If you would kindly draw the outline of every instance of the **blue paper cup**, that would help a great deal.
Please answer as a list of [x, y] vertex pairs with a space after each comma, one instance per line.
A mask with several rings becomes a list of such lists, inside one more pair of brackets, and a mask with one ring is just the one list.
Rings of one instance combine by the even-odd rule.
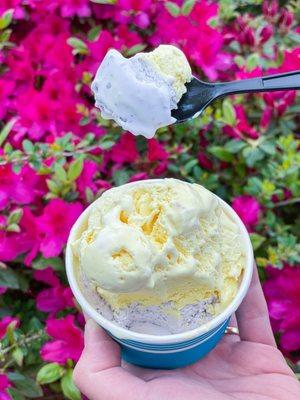
[[[236, 213], [229, 205], [219, 198], [222, 206], [227, 213], [237, 224], [240, 228], [241, 234], [241, 239], [245, 246], [246, 257], [243, 276], [237, 294], [233, 300], [224, 311], [208, 322], [195, 329], [183, 333], [168, 335], [151, 335], [134, 332], [123, 328], [103, 317], [86, 299], [83, 294], [78, 281], [78, 267], [70, 245], [85, 229], [88, 215], [90, 210], [91, 205], [83, 212], [74, 225], [70, 233], [66, 250], [66, 270], [70, 286], [75, 297], [85, 313], [95, 321], [116, 341], [120, 344], [122, 351], [122, 358], [128, 362], [142, 367], [171, 369], [186, 366], [195, 362], [203, 357], [213, 349], [222, 338], [228, 325], [230, 318], [238, 308], [247, 292], [251, 280], [253, 268], [253, 252], [251, 242], [247, 231], [244, 225]], [[162, 181], [159, 179], [129, 183], [128, 185], [151, 184]]]

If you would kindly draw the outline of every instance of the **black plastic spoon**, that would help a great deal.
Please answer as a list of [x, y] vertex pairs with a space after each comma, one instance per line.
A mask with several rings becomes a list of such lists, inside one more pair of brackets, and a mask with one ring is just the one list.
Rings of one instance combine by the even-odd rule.
[[178, 109], [174, 109], [172, 112], [172, 116], [177, 119], [176, 123], [182, 122], [190, 118], [194, 118], [200, 115], [206, 107], [218, 98], [228, 95], [241, 93], [262, 92], [284, 90], [300, 89], [300, 71], [294, 71], [286, 73], [242, 80], [222, 83], [210, 83], [204, 82], [194, 77], [192, 78], [191, 82], [187, 83], [187, 91], [182, 97], [178, 104]]

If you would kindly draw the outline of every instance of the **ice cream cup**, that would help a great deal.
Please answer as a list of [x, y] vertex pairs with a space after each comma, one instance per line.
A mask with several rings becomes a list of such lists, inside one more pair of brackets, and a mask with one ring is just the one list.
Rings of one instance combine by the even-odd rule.
[[[251, 242], [245, 226], [232, 208], [225, 202], [221, 199], [219, 199], [223, 207], [240, 228], [241, 234], [241, 238], [244, 242], [246, 257], [243, 276], [239, 286], [238, 292], [232, 302], [219, 314], [211, 320], [195, 329], [178, 334], [164, 335], [159, 336], [134, 332], [123, 328], [105, 318], [98, 312], [93, 307], [86, 299], [83, 294], [76, 278], [76, 262], [70, 245], [77, 237], [84, 228], [84, 223], [89, 212], [90, 206], [82, 213], [72, 228], [69, 237], [66, 250], [66, 270], [70, 286], [75, 297], [85, 313], [95, 321], [116, 341], [121, 345], [123, 359], [130, 363], [149, 368], [160, 368], [171, 369], [185, 366], [193, 363], [202, 358], [213, 349], [222, 338], [228, 325], [230, 318], [238, 308], [246, 294], [250, 284], [253, 270], [253, 252]], [[162, 181], [159, 179], [147, 180], [128, 183], [127, 185], [151, 184]]]

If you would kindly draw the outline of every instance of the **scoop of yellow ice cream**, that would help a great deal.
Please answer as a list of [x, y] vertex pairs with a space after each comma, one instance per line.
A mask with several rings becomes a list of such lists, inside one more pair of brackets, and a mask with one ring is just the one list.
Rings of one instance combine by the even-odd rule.
[[186, 83], [191, 81], [192, 75], [191, 68], [184, 54], [181, 50], [174, 46], [170, 45], [161, 45], [153, 51], [148, 53], [140, 53], [140, 58], [150, 63], [151, 67], [153, 68], [161, 75], [165, 78], [173, 78], [172, 86], [176, 94], [177, 101], [179, 101], [182, 96], [186, 91]]
[[219, 301], [218, 309], [225, 307], [235, 295], [245, 262], [245, 253], [238, 226], [230, 218], [223, 209], [217, 197], [200, 185], [186, 183], [175, 179], [166, 179], [159, 182], [139, 182], [133, 185], [127, 185], [108, 190], [92, 206], [83, 232], [73, 244], [74, 252], [79, 261], [80, 269], [101, 296], [114, 309], [125, 307], [135, 302], [145, 305], [154, 305], [171, 301], [177, 311], [188, 304], [215, 296]]
[[171, 45], [162, 45], [150, 53], [138, 53], [130, 58], [123, 57], [121, 53], [114, 49], [109, 50], [100, 65], [91, 87], [95, 97], [95, 105], [100, 108], [102, 117], [106, 119], [112, 119], [124, 129], [129, 131], [136, 135], [142, 135], [148, 138], [152, 138], [158, 128], [177, 122], [170, 111], [177, 108], [177, 104], [186, 89], [185, 84], [191, 80], [192, 76], [189, 64], [182, 51]]

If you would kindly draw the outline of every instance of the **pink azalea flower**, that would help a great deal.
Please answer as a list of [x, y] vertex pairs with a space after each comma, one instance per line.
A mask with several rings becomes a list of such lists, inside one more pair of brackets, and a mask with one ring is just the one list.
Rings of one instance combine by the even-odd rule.
[[52, 199], [44, 209], [42, 216], [38, 218], [38, 225], [41, 236], [41, 241], [40, 250], [45, 258], [58, 256], [60, 253], [67, 240], [70, 229], [83, 210], [83, 208], [81, 204], [77, 202], [72, 203], [68, 203], [61, 199]]
[[42, 290], [36, 297], [36, 305], [37, 309], [44, 312], [48, 312], [55, 313], [69, 307], [74, 307], [73, 295], [71, 289], [68, 287], [64, 287], [60, 285], [58, 286], [47, 289]]
[[38, 252], [40, 244], [39, 233], [37, 222], [37, 218], [32, 214], [31, 210], [26, 206], [23, 210], [23, 214], [20, 223], [20, 227], [22, 233], [17, 236], [16, 240], [20, 249], [24, 250], [21, 252], [28, 252], [24, 260], [25, 265], [30, 265], [32, 261], [36, 256]]
[[86, 197], [85, 192], [86, 188], [87, 188], [91, 189], [94, 194], [97, 190], [97, 187], [95, 181], [94, 183], [94, 178], [96, 174], [98, 171], [98, 166], [96, 162], [89, 160], [85, 160], [84, 163], [82, 172], [76, 181], [77, 188], [80, 194], [81, 198], [85, 199]]
[[109, 49], [112, 48], [119, 49], [119, 46], [114, 38], [110, 32], [106, 30], [102, 30], [99, 36], [95, 41], [87, 43], [89, 50], [89, 55], [85, 58], [84, 62], [79, 65], [82, 71], [89, 71], [93, 74], [95, 74], [99, 66], [99, 65]]
[[262, 10], [265, 17], [275, 17], [278, 12], [279, 7], [278, 0], [265, 0], [263, 1]]
[[60, 2], [60, 10], [62, 17], [69, 18], [71, 18], [75, 16], [82, 17], [89, 17], [91, 14], [90, 2], [87, 0], [58, 0], [58, 5]]
[[139, 172], [141, 173], [137, 173], [131, 176], [129, 182], [133, 182], [142, 180], [149, 179], [149, 177], [147, 173], [145, 172]]
[[5, 78], [5, 74], [1, 80], [0, 78], [0, 105], [1, 103], [0, 112], [0, 119], [3, 119], [6, 115], [8, 109], [10, 108], [11, 104], [11, 96], [12, 96], [15, 85], [14, 81], [13, 81], [6, 79], [2, 79]]
[[0, 15], [2, 15], [5, 11], [9, 9], [13, 9], [14, 11], [13, 17], [16, 19], [23, 19], [25, 16], [25, 12], [23, 7], [22, 6], [23, 0], [1, 0], [0, 7]]
[[151, 162], [159, 160], [167, 160], [169, 156], [169, 154], [164, 148], [162, 144], [158, 140], [154, 139], [150, 139], [149, 141], [148, 139], [148, 151], [147, 156], [149, 161]]
[[300, 266], [293, 266], [285, 265], [283, 269], [279, 270], [270, 266], [267, 269], [268, 280], [263, 285], [264, 291], [268, 305], [271, 322], [274, 332], [278, 332], [281, 334], [279, 344], [284, 353], [297, 361], [300, 360], [299, 349], [300, 351], [300, 299], [299, 295], [300, 291]]
[[11, 398], [9, 394], [7, 393], [6, 389], [10, 387], [11, 385], [6, 374], [0, 374], [0, 400], [10, 400]]
[[271, 121], [273, 113], [273, 109], [270, 107], [266, 106], [264, 110], [263, 111], [260, 121], [260, 127], [266, 130], [268, 127]]
[[129, 30], [128, 26], [123, 24], [118, 26], [115, 31], [116, 38], [118, 42], [118, 47], [124, 48], [130, 48], [142, 42], [142, 40], [139, 35], [135, 32]]
[[159, 13], [156, 22], [157, 28], [151, 40], [153, 46], [163, 43], [168, 43], [176, 45], [182, 49], [188, 58], [206, 74], [209, 79], [214, 80], [218, 77], [218, 71], [228, 69], [231, 64], [231, 56], [222, 52], [223, 40], [223, 36], [218, 30], [214, 29], [209, 26], [209, 20], [217, 15], [218, 7], [216, 3], [209, 2], [205, 0], [201, 0], [195, 4], [191, 13], [187, 16], [179, 16], [175, 18], [170, 15], [164, 6]]
[[18, 174], [14, 173], [10, 164], [0, 166], [0, 210], [4, 209], [7, 205], [11, 202], [19, 204], [27, 204], [33, 201], [34, 195], [30, 182], [25, 182], [24, 177], [22, 171]]
[[168, 165], [168, 161], [166, 160], [160, 162], [159, 163], [153, 170], [153, 174], [156, 176], [160, 176], [164, 174], [167, 170]]
[[39, 281], [51, 286], [51, 288], [45, 289], [38, 294], [36, 298], [36, 308], [44, 312], [48, 312], [55, 313], [69, 307], [74, 307], [73, 295], [70, 288], [62, 286], [58, 278], [55, 274], [52, 268], [48, 267], [43, 270], [38, 270], [34, 272], [34, 278]]
[[96, 182], [97, 188], [101, 190], [102, 191], [104, 191], [110, 189], [112, 186], [109, 182], [101, 179], [98, 179]]
[[236, 105], [235, 108], [237, 120], [236, 128], [239, 133], [238, 137], [239, 136], [243, 134], [251, 138], [252, 139], [256, 139], [260, 136], [258, 132], [255, 128], [250, 125], [247, 119], [245, 110], [243, 106], [241, 105]]
[[274, 35], [274, 31], [273, 26], [269, 24], [270, 25], [267, 25], [261, 30], [260, 35], [260, 43], [265, 43]]
[[13, 324], [14, 328], [18, 327], [20, 323], [20, 321], [17, 317], [5, 316], [0, 319], [0, 339], [2, 339], [5, 335], [7, 331], [8, 326], [11, 324]]
[[69, 359], [77, 362], [84, 346], [83, 332], [74, 324], [74, 315], [69, 315], [61, 319], [48, 319], [46, 325], [46, 333], [55, 339], [43, 345], [41, 349], [41, 356], [44, 361], [56, 362], [63, 364]]
[[47, 268], [40, 270], [38, 270], [34, 271], [34, 279], [40, 282], [44, 283], [53, 287], [60, 285], [60, 282], [58, 278], [51, 267], [47, 267]]
[[149, 12], [150, 14], [150, 9], [153, 3], [151, 0], [118, 0], [117, 7], [114, 20], [118, 22], [127, 24], [132, 22], [142, 29], [146, 28], [150, 23]]
[[35, 257], [39, 249], [40, 242], [39, 239], [39, 233], [37, 227], [37, 223], [36, 219], [33, 215], [28, 207], [24, 207], [22, 216], [19, 224], [21, 231], [20, 233], [8, 232], [0, 229], [0, 261], [11, 261], [15, 259], [19, 254], [27, 253], [24, 261], [25, 265], [29, 265]]
[[125, 163], [131, 163], [135, 162], [138, 157], [138, 154], [136, 146], [136, 142], [135, 138], [132, 134], [128, 133], [124, 133], [121, 137], [119, 141], [112, 147], [111, 152], [111, 159], [116, 163], [122, 164]]
[[239, 216], [245, 225], [247, 229], [251, 232], [255, 227], [258, 223], [261, 210], [261, 207], [259, 203], [256, 199], [252, 197], [247, 195], [242, 195], [244, 196], [235, 197], [232, 202], [232, 207], [236, 212]]
[[93, 15], [94, 15], [96, 19], [102, 20], [111, 19], [112, 21], [115, 11], [116, 5], [105, 4], [97, 3], [92, 2], [91, 4]]
[[277, 92], [264, 93], [263, 97], [268, 107], [269, 105], [272, 110], [272, 114], [278, 117], [282, 116], [290, 105], [294, 104], [296, 97], [296, 91], [275, 91]]
[[241, 67], [236, 73], [236, 79], [240, 80], [241, 79], [245, 79], [259, 77], [263, 75], [262, 69], [261, 67], [257, 67], [249, 71], [244, 67]]
[[2, 230], [0, 230], [0, 260], [3, 262], [10, 261], [14, 260], [17, 256], [27, 250], [28, 249], [20, 249], [18, 245], [18, 234], [14, 233], [8, 233]]
[[198, 158], [199, 164], [202, 168], [209, 170], [212, 170], [213, 168], [213, 164], [212, 162], [207, 156], [204, 152], [202, 152], [198, 154]]

